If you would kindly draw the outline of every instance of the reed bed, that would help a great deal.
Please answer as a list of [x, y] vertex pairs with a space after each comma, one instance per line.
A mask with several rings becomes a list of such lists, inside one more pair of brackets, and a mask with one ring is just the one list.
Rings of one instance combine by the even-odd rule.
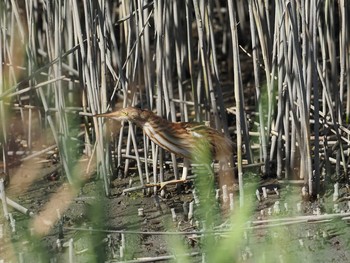
[[[8, 155], [18, 137], [25, 156], [36, 156], [56, 147], [62, 172], [69, 183], [77, 189], [84, 183], [79, 168], [87, 174], [96, 173], [96, 177], [102, 182], [104, 195], [110, 196], [110, 183], [116, 177], [129, 177], [132, 169], [139, 177], [130, 190], [140, 190], [145, 183], [158, 183], [166, 180], [166, 166], [178, 179], [182, 164], [182, 160], [158, 147], [130, 123], [113, 124], [92, 116], [99, 113], [134, 105], [152, 110], [169, 121], [206, 121], [232, 139], [235, 146], [233, 158], [238, 175], [239, 193], [237, 199], [243, 211], [247, 212], [244, 170], [247, 164], [261, 166], [256, 177], [276, 175], [278, 179], [301, 180], [307, 187], [307, 195], [316, 198], [323, 194], [325, 189], [334, 187], [331, 183], [348, 180], [349, 156], [350, 74], [349, 7], [344, 0], [334, 1], [268, 1], [256, 0], [223, 2], [219, 1], [149, 1], [71, 1], [67, 0], [45, 1], [33, 0], [19, 1], [5, 0], [0, 3], [1, 38], [0, 43], [0, 139], [3, 173], [8, 174], [12, 159]], [[15, 131], [14, 118], [21, 121], [21, 132]], [[76, 165], [84, 158], [88, 158], [87, 166], [83, 167]], [[156, 195], [157, 188], [146, 190]], [[38, 140], [44, 147], [38, 149]], [[207, 258], [216, 258], [214, 253]]]

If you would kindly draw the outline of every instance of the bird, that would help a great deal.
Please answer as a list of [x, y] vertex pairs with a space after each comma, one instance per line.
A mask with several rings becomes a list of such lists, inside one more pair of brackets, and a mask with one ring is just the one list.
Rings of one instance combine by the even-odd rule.
[[[135, 107], [126, 107], [116, 111], [93, 115], [95, 116], [108, 118], [119, 121], [128, 121], [141, 128], [147, 137], [158, 146], [174, 154], [184, 158], [184, 166], [181, 179], [173, 180], [158, 184], [162, 190], [167, 185], [172, 184], [181, 183], [186, 181], [189, 167], [191, 161], [195, 161], [197, 156], [207, 147], [210, 149], [213, 159], [229, 164], [232, 157], [232, 141], [222, 133], [200, 122], [171, 122], [157, 115], [152, 111]], [[155, 186], [153, 184], [148, 186]]]

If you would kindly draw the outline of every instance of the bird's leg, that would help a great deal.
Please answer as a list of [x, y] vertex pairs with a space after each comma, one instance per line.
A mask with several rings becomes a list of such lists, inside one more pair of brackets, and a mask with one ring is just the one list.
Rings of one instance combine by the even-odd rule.
[[176, 179], [164, 182], [162, 182], [158, 184], [146, 184], [145, 186], [147, 187], [160, 186], [160, 190], [162, 190], [165, 186], [173, 184], [182, 183], [186, 182], [187, 177], [190, 164], [190, 162], [186, 157], [184, 160], [184, 165], [181, 179]]
[[186, 158], [184, 158], [184, 163], [182, 175], [181, 179], [177, 179], [165, 182], [161, 182], [160, 185], [160, 190], [161, 190], [166, 186], [171, 184], [184, 183], [186, 181], [190, 164], [190, 161]]
[[184, 159], [184, 165], [182, 175], [181, 180], [186, 181], [186, 179], [187, 177], [190, 164], [190, 163], [189, 159], [185, 158]]

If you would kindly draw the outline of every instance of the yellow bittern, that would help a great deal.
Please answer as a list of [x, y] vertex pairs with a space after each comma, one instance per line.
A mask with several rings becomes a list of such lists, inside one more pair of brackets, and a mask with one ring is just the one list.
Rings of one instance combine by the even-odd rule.
[[117, 111], [95, 115], [97, 117], [105, 117], [120, 121], [128, 121], [133, 123], [143, 129], [144, 133], [156, 144], [166, 150], [179, 156], [184, 157], [184, 167], [182, 177], [180, 180], [174, 180], [160, 183], [161, 188], [168, 184], [172, 184], [186, 181], [189, 164], [188, 160], [195, 160], [195, 156], [201, 151], [203, 150], [203, 142], [210, 148], [213, 158], [221, 162], [229, 163], [232, 156], [232, 141], [216, 130], [207, 126], [202, 123], [194, 122], [171, 122], [157, 115], [151, 111], [132, 107], [128, 107]]

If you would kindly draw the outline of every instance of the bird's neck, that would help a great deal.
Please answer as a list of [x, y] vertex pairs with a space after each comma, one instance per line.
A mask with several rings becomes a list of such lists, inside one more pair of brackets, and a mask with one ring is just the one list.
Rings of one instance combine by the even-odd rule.
[[131, 120], [135, 125], [141, 128], [144, 128], [145, 124], [151, 121], [153, 116], [154, 119], [155, 114], [153, 112], [146, 110], [141, 110], [138, 115]]
[[146, 127], [144, 126], [151, 127], [155, 127], [162, 123], [163, 119], [162, 120], [159, 116], [159, 118], [155, 118], [143, 120], [144, 121], [139, 122], [138, 126], [140, 126], [142, 128]]
[[142, 111], [138, 117], [132, 120], [132, 122], [136, 124], [139, 127], [144, 128], [145, 124], [147, 126], [153, 126], [162, 125], [162, 124], [165, 120], [163, 119], [159, 116], [150, 111], [145, 110], [143, 111]]
[[145, 120], [133, 120], [132, 123], [141, 128], [143, 128], [145, 124], [147, 121]]

